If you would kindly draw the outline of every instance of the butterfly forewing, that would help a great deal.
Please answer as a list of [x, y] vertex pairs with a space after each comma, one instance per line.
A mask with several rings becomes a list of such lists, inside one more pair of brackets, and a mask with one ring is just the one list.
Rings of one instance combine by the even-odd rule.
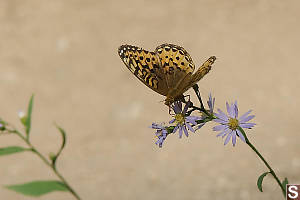
[[123, 45], [121, 46], [120, 46], [118, 51], [119, 55], [129, 70], [140, 80], [146, 85], [150, 88], [159, 93], [166, 96], [168, 91], [166, 87], [162, 71], [157, 57], [154, 52], [147, 51], [142, 49], [141, 48], [129, 45]]

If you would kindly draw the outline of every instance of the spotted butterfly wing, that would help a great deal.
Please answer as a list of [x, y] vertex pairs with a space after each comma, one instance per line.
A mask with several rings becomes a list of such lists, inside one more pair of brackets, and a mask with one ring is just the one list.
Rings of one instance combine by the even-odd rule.
[[167, 86], [169, 90], [166, 98], [176, 99], [181, 97], [186, 84], [188, 83], [195, 68], [195, 66], [190, 55], [188, 53], [184, 48], [176, 45], [170, 44], [162, 44], [156, 48], [155, 53], [159, 56], [160, 65], [163, 71], [166, 81]]
[[168, 90], [163, 73], [160, 67], [159, 59], [154, 52], [150, 52], [135, 46], [129, 45], [121, 45], [118, 50], [119, 55], [124, 63], [131, 72], [141, 81], [148, 87], [162, 95], [167, 96]]

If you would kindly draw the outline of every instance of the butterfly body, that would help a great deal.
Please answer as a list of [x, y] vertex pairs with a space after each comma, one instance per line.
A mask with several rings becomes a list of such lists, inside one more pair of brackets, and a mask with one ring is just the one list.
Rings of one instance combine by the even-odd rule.
[[185, 49], [179, 46], [171, 44], [162, 44], [156, 48], [154, 52], [146, 51], [141, 48], [130, 45], [123, 45], [119, 47], [118, 52], [120, 57], [129, 70], [141, 81], [147, 86], [158, 93], [166, 97], [165, 104], [169, 106], [175, 101], [183, 99], [183, 93], [185, 92], [194, 85], [210, 71], [212, 65], [216, 59], [213, 55], [193, 74], [195, 66], [190, 56]]

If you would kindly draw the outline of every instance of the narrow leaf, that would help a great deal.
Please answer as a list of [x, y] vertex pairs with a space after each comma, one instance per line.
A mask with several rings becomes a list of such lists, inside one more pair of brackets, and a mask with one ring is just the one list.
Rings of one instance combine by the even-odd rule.
[[28, 149], [22, 147], [16, 146], [9, 146], [11, 147], [0, 148], [0, 156], [2, 156], [16, 153], [21, 152], [28, 150]]
[[282, 185], [284, 189], [284, 195], [286, 195], [286, 185], [288, 184], [288, 180], [289, 179], [285, 178], [282, 183]]
[[40, 196], [48, 193], [54, 191], [68, 191], [68, 190], [67, 186], [63, 183], [59, 181], [57, 181], [51, 180], [53, 181], [47, 180], [49, 181], [35, 181], [22, 184], [12, 185], [7, 186], [5, 187], [16, 192], [20, 193], [24, 195], [33, 196]]
[[271, 172], [266, 172], [261, 175], [260, 176], [257, 181], [257, 186], [260, 191], [263, 192], [262, 187], [262, 183], [265, 176], [269, 173]]
[[55, 168], [56, 161], [58, 157], [61, 153], [65, 146], [66, 142], [66, 133], [60, 126], [56, 125], [57, 128], [61, 134], [62, 138], [62, 143], [60, 148], [58, 152], [55, 156], [52, 157], [52, 163]]
[[32, 112], [33, 104], [34, 95], [32, 95], [29, 102], [27, 114], [26, 123], [26, 134], [28, 138], [30, 132], [31, 126], [31, 116]]

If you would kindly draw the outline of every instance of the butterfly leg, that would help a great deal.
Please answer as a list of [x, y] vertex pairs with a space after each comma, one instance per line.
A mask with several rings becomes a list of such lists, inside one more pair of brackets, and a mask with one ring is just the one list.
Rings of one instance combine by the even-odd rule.
[[[185, 103], [190, 102], [190, 95], [184, 95], [183, 98], [183, 102]], [[188, 100], [184, 99], [187, 97]]]

